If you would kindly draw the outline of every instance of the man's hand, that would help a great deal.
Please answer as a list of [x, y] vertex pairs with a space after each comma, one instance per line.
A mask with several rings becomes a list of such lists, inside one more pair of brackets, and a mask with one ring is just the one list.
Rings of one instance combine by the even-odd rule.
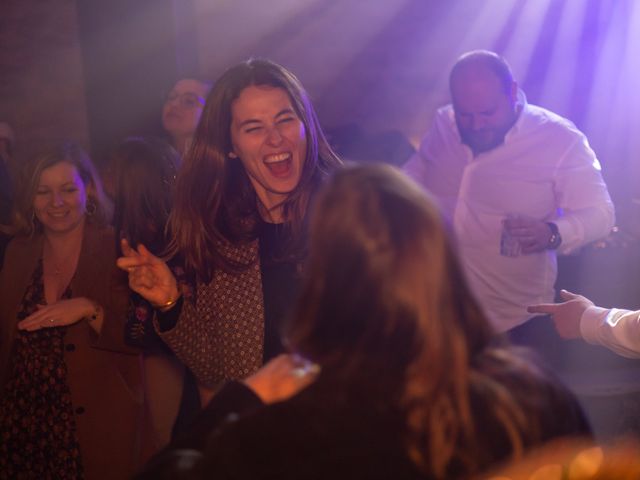
[[536, 253], [544, 250], [548, 247], [550, 239], [553, 233], [548, 224], [544, 221], [521, 215], [507, 217], [503, 221], [503, 225], [505, 229], [512, 237], [518, 241], [521, 247], [521, 253], [524, 254]]
[[595, 304], [585, 297], [569, 292], [565, 290], [561, 290], [560, 295], [564, 302], [556, 304], [541, 304], [527, 307], [527, 311], [531, 313], [541, 313], [551, 315], [558, 333], [563, 339], [575, 339], [581, 337], [580, 328], [580, 321], [583, 314], [586, 309]]

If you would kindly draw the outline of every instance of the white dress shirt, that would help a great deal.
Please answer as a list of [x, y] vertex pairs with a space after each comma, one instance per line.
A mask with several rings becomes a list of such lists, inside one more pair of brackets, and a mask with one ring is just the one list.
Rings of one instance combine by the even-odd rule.
[[601, 174], [599, 163], [585, 136], [569, 121], [543, 108], [527, 104], [521, 94], [521, 112], [516, 122], [507, 134], [502, 145], [474, 157], [469, 147], [462, 144], [451, 104], [438, 110], [433, 124], [423, 140], [419, 150], [406, 164], [405, 171], [435, 196], [446, 216], [452, 221], [459, 250], [471, 287], [498, 331], [506, 331], [535, 316], [526, 312], [527, 305], [552, 302], [557, 271], [556, 252], [552, 250], [512, 257], [501, 256], [500, 247], [503, 219], [511, 214], [522, 215], [557, 224], [562, 240], [559, 252], [565, 253], [607, 235], [614, 224], [614, 209]]
[[586, 309], [581, 318], [580, 327], [582, 337], [589, 343], [604, 346], [618, 354], [630, 358], [640, 358], [640, 311], [633, 311], [617, 309], [609, 309], [593, 306]]

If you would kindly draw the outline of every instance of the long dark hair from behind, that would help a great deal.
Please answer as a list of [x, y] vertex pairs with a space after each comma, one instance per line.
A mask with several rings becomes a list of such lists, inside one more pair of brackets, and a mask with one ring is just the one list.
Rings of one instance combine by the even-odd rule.
[[154, 138], [130, 137], [119, 145], [111, 159], [115, 180], [115, 199], [114, 226], [117, 239], [126, 238], [132, 246], [143, 244], [156, 254], [161, 254], [166, 245], [165, 236], [165, 228], [172, 206], [175, 180], [179, 163], [178, 153], [166, 141]]
[[[479, 357], [494, 365], [496, 371], [511, 363], [509, 350], [496, 345], [493, 329], [467, 286], [444, 223], [434, 202], [411, 181], [392, 167], [385, 165], [370, 165], [346, 168], [336, 173], [317, 196], [310, 225], [310, 250], [305, 278], [297, 308], [284, 333], [290, 349], [321, 365], [323, 376], [337, 382], [336, 389], [366, 392], [361, 398], [395, 407], [406, 420], [406, 439], [409, 456], [424, 472], [439, 478], [449, 478], [452, 471], [476, 471], [478, 461], [474, 453], [484, 442], [469, 400], [479, 390], [482, 398], [492, 398], [487, 416], [494, 415], [512, 451], [519, 451], [526, 422], [517, 401], [496, 382], [489, 379], [477, 365]], [[492, 361], [487, 360], [487, 352], [498, 352]]]
[[309, 199], [328, 174], [340, 163], [327, 142], [308, 96], [298, 79], [284, 67], [268, 60], [252, 59], [237, 65], [228, 70], [218, 79], [208, 97], [193, 141], [178, 177], [175, 205], [169, 220], [170, 236], [169, 254], [181, 254], [187, 274], [208, 282], [216, 267], [232, 271], [247, 267], [234, 263], [221, 252], [220, 245], [227, 243], [238, 245], [256, 239], [259, 218], [256, 193], [240, 161], [228, 158], [232, 149], [230, 133], [232, 103], [246, 87], [264, 85], [283, 89], [288, 95], [297, 114], [305, 128], [307, 144], [306, 156], [299, 184], [289, 195], [283, 206], [284, 219], [292, 240], [289, 250], [292, 257], [301, 256], [304, 249], [304, 226]]

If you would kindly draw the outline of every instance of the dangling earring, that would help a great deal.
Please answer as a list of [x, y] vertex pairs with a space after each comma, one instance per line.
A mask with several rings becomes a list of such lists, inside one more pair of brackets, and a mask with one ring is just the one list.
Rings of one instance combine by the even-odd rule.
[[230, 153], [229, 151], [228, 157], [232, 159], [237, 159], [238, 157], [236, 153], [232, 151]]
[[86, 213], [88, 216], [92, 216], [96, 213], [97, 209], [96, 205], [92, 200], [88, 200], [85, 209]]

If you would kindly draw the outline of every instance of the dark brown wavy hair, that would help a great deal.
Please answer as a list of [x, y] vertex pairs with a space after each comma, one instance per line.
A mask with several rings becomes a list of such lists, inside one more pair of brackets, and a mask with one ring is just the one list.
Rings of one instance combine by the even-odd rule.
[[256, 238], [256, 227], [259, 217], [256, 194], [241, 163], [228, 158], [232, 148], [230, 135], [231, 105], [245, 88], [255, 85], [266, 85], [283, 89], [288, 95], [297, 114], [305, 127], [307, 146], [306, 156], [299, 184], [289, 195], [283, 206], [284, 218], [292, 240], [289, 250], [292, 257], [301, 256], [304, 249], [304, 224], [310, 198], [326, 176], [340, 163], [327, 142], [308, 96], [298, 79], [287, 69], [269, 60], [251, 59], [229, 69], [218, 79], [208, 97], [194, 138], [178, 177], [174, 208], [169, 219], [170, 244], [168, 250], [169, 255], [180, 255], [184, 260], [186, 273], [208, 282], [215, 268], [234, 270], [247, 267], [233, 263], [220, 252], [220, 243], [242, 244]]
[[130, 137], [120, 144], [112, 156], [111, 161], [115, 179], [115, 201], [114, 224], [117, 240], [123, 237], [127, 239], [132, 246], [142, 243], [155, 254], [161, 253], [165, 246], [165, 227], [172, 207], [175, 182], [179, 163], [179, 156], [176, 150], [166, 141], [154, 138]]
[[[467, 286], [440, 214], [433, 201], [402, 173], [387, 165], [369, 165], [342, 169], [330, 180], [317, 197], [310, 223], [310, 246], [306, 277], [296, 310], [284, 332], [290, 349], [321, 365], [323, 376], [337, 383], [335, 389], [360, 391], [359, 398], [396, 408], [405, 420], [407, 448], [410, 458], [426, 473], [436, 478], [459, 478], [459, 472], [476, 472], [496, 457], [486, 448], [487, 442], [504, 442], [505, 452], [522, 453], [526, 435], [536, 436], [536, 419], [528, 419], [513, 393], [505, 385], [510, 377], [537, 378], [545, 377], [535, 367], [513, 355], [495, 336], [493, 329]], [[481, 415], [496, 433], [493, 439], [480, 425], [483, 421], [471, 407], [487, 404]], [[541, 382], [531, 381], [533, 398], [538, 398], [536, 388]], [[502, 371], [505, 380], [497, 380]]]

